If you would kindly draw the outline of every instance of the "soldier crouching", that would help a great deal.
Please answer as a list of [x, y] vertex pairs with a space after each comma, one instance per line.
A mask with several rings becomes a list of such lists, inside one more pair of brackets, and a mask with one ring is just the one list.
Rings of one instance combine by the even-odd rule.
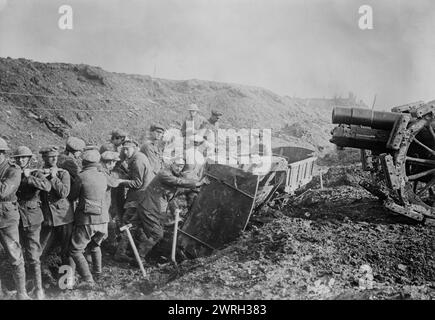
[[102, 255], [100, 245], [103, 240], [107, 237], [109, 217], [108, 210], [109, 204], [105, 201], [107, 186], [107, 182], [105, 174], [99, 171], [100, 153], [96, 150], [86, 150], [82, 157], [83, 171], [79, 174], [80, 182], [79, 202], [75, 214], [75, 227], [72, 236], [70, 254], [76, 264], [77, 270], [83, 281], [77, 288], [88, 289], [95, 289], [95, 282], [84, 254], [86, 247], [90, 249], [92, 260], [94, 276], [97, 280], [100, 278], [102, 270]]
[[[20, 184], [21, 174], [20, 167], [6, 159], [5, 152], [9, 149], [5, 140], [0, 138], [0, 242], [8, 256], [10, 263], [13, 267], [13, 275], [17, 291], [17, 299], [22, 300], [26, 300], [30, 299], [27, 294], [26, 285], [24, 260], [20, 243], [19, 242], [19, 228], [18, 230], [20, 215], [18, 210], [16, 192]], [[2, 295], [2, 290], [0, 284], [0, 295]]]
[[45, 296], [42, 284], [40, 258], [42, 251], [40, 243], [40, 239], [41, 225], [43, 221], [43, 216], [40, 204], [39, 194], [41, 190], [48, 192], [51, 190], [51, 183], [47, 180], [42, 172], [37, 170], [32, 171], [28, 168], [33, 155], [30, 149], [24, 146], [21, 146], [17, 148], [12, 156], [20, 167], [22, 171], [21, 178], [21, 182], [17, 194], [19, 206], [19, 211], [21, 218], [19, 229], [21, 243], [24, 249], [25, 255], [33, 273], [35, 281], [36, 296], [38, 300], [43, 300]]
[[136, 237], [139, 243], [138, 248], [139, 254], [143, 260], [154, 246], [163, 238], [164, 232], [164, 227], [171, 219], [168, 212], [168, 204], [174, 197], [179, 188], [193, 189], [199, 187], [205, 183], [207, 183], [207, 179], [191, 179], [182, 177], [182, 171], [185, 165], [184, 159], [180, 157], [173, 159], [170, 168], [161, 170], [153, 179], [146, 190], [144, 196], [137, 209], [136, 221], [130, 221], [138, 226], [136, 233]]

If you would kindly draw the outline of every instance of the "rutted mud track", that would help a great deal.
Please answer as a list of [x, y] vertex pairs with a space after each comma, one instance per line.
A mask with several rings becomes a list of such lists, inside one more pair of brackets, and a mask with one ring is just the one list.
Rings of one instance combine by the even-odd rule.
[[[89, 292], [77, 290], [58, 291], [48, 290], [48, 298], [61, 299], [435, 299], [435, 230], [388, 213], [375, 198], [353, 182], [348, 169], [331, 170], [325, 177], [327, 187], [320, 191], [316, 180], [309, 187], [313, 189], [279, 211], [270, 208], [253, 217], [249, 229], [236, 241], [212, 256], [183, 262], [176, 268], [169, 263], [147, 268], [150, 274], [149, 281], [142, 281], [139, 269], [113, 262], [107, 254], [103, 262], [105, 275], [100, 284], [101, 291]], [[366, 273], [368, 269], [372, 270], [371, 274]]]

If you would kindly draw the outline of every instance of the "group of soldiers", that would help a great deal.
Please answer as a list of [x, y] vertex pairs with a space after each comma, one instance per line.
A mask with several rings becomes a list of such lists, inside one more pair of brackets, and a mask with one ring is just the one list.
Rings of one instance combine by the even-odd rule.
[[[80, 275], [81, 281], [75, 288], [94, 289], [102, 274], [102, 259], [101, 244], [106, 238], [114, 247], [113, 258], [118, 261], [134, 262], [128, 251], [129, 242], [126, 234], [118, 231], [120, 226], [132, 224], [132, 230], [139, 254], [143, 261], [154, 246], [163, 238], [164, 228], [171, 220], [170, 202], [181, 190], [187, 194], [197, 191], [207, 180], [191, 172], [192, 168], [186, 165], [185, 157], [164, 158], [163, 153], [165, 126], [156, 123], [150, 127], [149, 140], [141, 146], [122, 130], [112, 130], [110, 141], [100, 147], [89, 145], [77, 137], [68, 137], [63, 153], [55, 146], [44, 147], [39, 151], [43, 162], [39, 169], [32, 165], [35, 155], [27, 146], [17, 146], [8, 159], [7, 154], [10, 149], [6, 141], [0, 137], [0, 242], [11, 266], [18, 299], [30, 299], [26, 287], [26, 273], [33, 276], [35, 297], [40, 300], [45, 298], [41, 275], [49, 272], [45, 260], [52, 251], [57, 250], [62, 262]], [[209, 120], [201, 116], [196, 105], [189, 105], [189, 115], [183, 125], [182, 132], [186, 136], [186, 121], [192, 121], [196, 130], [217, 128], [221, 112], [213, 111]], [[3, 293], [0, 276], [0, 298]], [[92, 261], [92, 271], [87, 261]]]

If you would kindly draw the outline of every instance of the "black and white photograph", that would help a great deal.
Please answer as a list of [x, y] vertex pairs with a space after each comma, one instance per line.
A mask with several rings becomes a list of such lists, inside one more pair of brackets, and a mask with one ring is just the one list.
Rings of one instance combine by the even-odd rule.
[[160, 308], [163, 315], [196, 318], [211, 316], [255, 316], [262, 319], [275, 314], [267, 301], [348, 300], [435, 300], [435, 2], [430, 0], [59, 0], [0, 0], [0, 300], [149, 300], [168, 303]]

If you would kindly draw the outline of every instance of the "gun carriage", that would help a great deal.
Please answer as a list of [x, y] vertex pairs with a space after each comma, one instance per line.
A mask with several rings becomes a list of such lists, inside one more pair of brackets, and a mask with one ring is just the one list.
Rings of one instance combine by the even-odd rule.
[[332, 113], [332, 123], [339, 125], [333, 129], [331, 142], [341, 148], [348, 147], [361, 149], [361, 159], [363, 169], [371, 172], [371, 178], [360, 182], [363, 187], [383, 201], [384, 206], [395, 214], [399, 214], [428, 225], [435, 225], [435, 194], [433, 189], [435, 182], [435, 101], [427, 103], [421, 101], [392, 108], [391, 112], [373, 111], [369, 109], [335, 107]]

